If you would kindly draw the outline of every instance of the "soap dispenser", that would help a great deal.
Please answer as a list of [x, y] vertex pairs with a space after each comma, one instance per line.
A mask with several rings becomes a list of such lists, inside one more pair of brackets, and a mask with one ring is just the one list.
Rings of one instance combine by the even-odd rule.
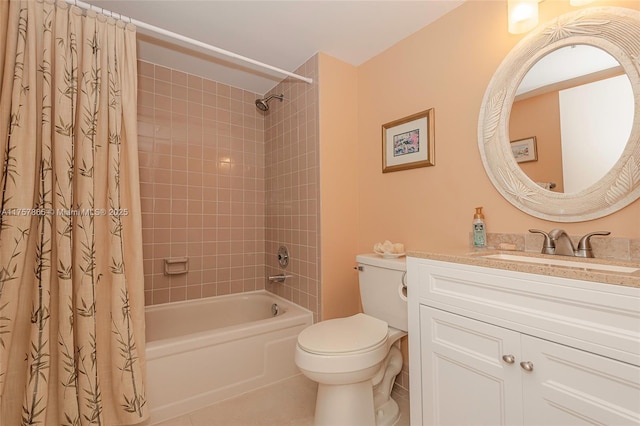
[[485, 227], [484, 216], [482, 212], [482, 207], [476, 207], [476, 211], [474, 215], [473, 224], [473, 243], [474, 247], [486, 247], [486, 231]]

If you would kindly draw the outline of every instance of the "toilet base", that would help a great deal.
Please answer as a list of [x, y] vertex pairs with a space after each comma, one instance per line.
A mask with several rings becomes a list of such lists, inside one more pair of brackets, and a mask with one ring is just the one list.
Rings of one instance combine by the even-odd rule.
[[397, 402], [391, 398], [391, 393], [396, 377], [400, 372], [403, 364], [403, 360], [401, 352], [399, 348], [399, 341], [396, 341], [390, 350], [383, 364], [380, 374], [373, 379], [374, 387], [374, 402], [376, 422], [376, 426], [391, 426], [395, 424], [399, 418], [400, 412]]
[[390, 397], [386, 402], [379, 407], [376, 408], [376, 426], [391, 426], [395, 424], [398, 420], [400, 416], [400, 410], [397, 402]]
[[369, 380], [362, 382], [353, 384], [337, 385], [318, 384], [318, 392], [316, 401], [315, 422], [315, 426], [376, 426], [376, 420], [374, 415], [373, 396], [373, 387], [371, 381]]

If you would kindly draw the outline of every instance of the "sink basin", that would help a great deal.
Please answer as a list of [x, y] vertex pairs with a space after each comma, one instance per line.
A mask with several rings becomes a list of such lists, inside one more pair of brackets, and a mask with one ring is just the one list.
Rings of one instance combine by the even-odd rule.
[[588, 262], [578, 260], [566, 259], [560, 258], [556, 259], [536, 257], [532, 257], [524, 255], [518, 255], [501, 253], [497, 254], [484, 255], [482, 257], [491, 259], [513, 261], [538, 264], [550, 266], [561, 266], [582, 269], [587, 269], [597, 271], [601, 271], [627, 273], [632, 273], [640, 271], [640, 268], [629, 267], [625, 266], [604, 264]]

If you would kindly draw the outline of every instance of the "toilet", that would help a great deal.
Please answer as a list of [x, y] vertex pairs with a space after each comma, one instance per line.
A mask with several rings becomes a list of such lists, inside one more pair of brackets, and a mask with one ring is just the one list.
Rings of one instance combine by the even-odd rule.
[[400, 348], [400, 339], [407, 334], [406, 267], [406, 258], [389, 259], [373, 254], [357, 255], [361, 299], [364, 312], [348, 317], [321, 321], [303, 330], [298, 337], [295, 356], [296, 364], [305, 376], [318, 383], [318, 389], [315, 412], [315, 426], [382, 426], [393, 425], [400, 415], [397, 403], [390, 397], [395, 378], [402, 368], [403, 360]]

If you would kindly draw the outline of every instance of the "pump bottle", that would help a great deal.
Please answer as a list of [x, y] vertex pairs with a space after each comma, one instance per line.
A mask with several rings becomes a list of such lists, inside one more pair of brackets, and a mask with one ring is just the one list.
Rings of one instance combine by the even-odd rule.
[[482, 207], [476, 207], [476, 211], [474, 215], [473, 224], [473, 243], [474, 247], [486, 247], [486, 231], [485, 227], [484, 216], [482, 212]]

